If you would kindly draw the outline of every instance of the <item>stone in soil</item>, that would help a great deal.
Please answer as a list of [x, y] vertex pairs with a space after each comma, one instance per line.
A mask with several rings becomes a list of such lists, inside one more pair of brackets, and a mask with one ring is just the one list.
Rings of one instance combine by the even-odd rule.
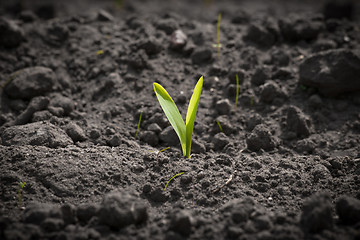
[[0, 42], [0, 46], [6, 47], [7, 48], [11, 48], [18, 47], [25, 38], [23, 30], [13, 21], [7, 19], [1, 16], [0, 21], [0, 37], [1, 35]]
[[268, 48], [272, 46], [276, 41], [276, 36], [267, 29], [262, 25], [261, 24], [253, 23], [248, 28], [246, 35], [244, 36], [244, 40], [247, 41], [251, 42], [255, 44], [261, 48]]
[[266, 126], [265, 124], [260, 124], [255, 126], [255, 127], [249, 136], [246, 138], [247, 148], [252, 151], [258, 151], [261, 149], [268, 151], [272, 150], [277, 146], [279, 141], [276, 137], [272, 135], [270, 131]]
[[360, 222], [360, 200], [353, 197], [347, 196], [341, 196], [336, 203], [336, 211], [339, 216], [341, 222], [348, 225], [353, 225]]
[[[39, 96], [38, 97], [34, 97], [30, 102], [26, 109], [19, 115], [17, 117], [13, 122], [7, 123], [10, 125], [20, 125], [28, 123], [33, 118], [35, 118], [34, 120], [36, 121], [36, 117], [34, 114], [38, 113], [39, 116], [40, 112], [39, 111], [46, 109], [49, 103], [49, 97]], [[49, 113], [51, 116], [50, 112]]]
[[306, 58], [304, 62], [299, 65], [299, 84], [301, 84], [317, 88], [324, 96], [336, 96], [343, 93], [355, 91], [360, 91], [360, 53], [359, 51], [343, 49], [337, 49], [335, 50], [331, 50], [319, 53]]
[[303, 113], [301, 109], [295, 106], [289, 106], [286, 110], [286, 130], [285, 134], [287, 138], [305, 137], [309, 136], [312, 131], [312, 125], [311, 121], [309, 117]]
[[213, 137], [212, 142], [214, 146], [214, 149], [218, 151], [220, 150], [220, 151], [224, 149], [224, 148], [230, 141], [228, 136], [226, 136], [223, 132], [219, 132], [221, 133], [218, 133]]
[[141, 141], [143, 141], [151, 146], [156, 146], [158, 144], [159, 140], [159, 139], [156, 133], [152, 131], [143, 131], [139, 133]]
[[332, 216], [332, 206], [331, 199], [329, 194], [323, 193], [317, 193], [305, 202], [303, 208], [301, 216], [301, 224], [306, 231], [312, 233], [317, 233], [322, 231], [326, 229], [332, 229], [334, 223]]
[[271, 103], [277, 98], [282, 98], [282, 99], [287, 97], [287, 93], [274, 81], [270, 80], [260, 87], [260, 101], [266, 102], [267, 103]]
[[251, 77], [251, 83], [254, 85], [259, 86], [265, 83], [266, 80], [271, 79], [271, 74], [270, 69], [269, 69], [265, 67], [259, 67], [255, 69], [255, 71]]
[[83, 129], [77, 124], [73, 122], [71, 122], [65, 126], [65, 130], [69, 137], [75, 142], [81, 141], [85, 141], [87, 138]]
[[56, 78], [54, 72], [50, 69], [45, 67], [41, 67], [37, 66], [38, 67], [31, 67], [19, 70], [11, 75], [12, 81], [6, 86], [5, 91], [8, 96], [12, 98], [29, 99], [36, 96], [44, 95], [51, 91], [56, 82]]
[[63, 130], [56, 126], [50, 123], [42, 122], [36, 122], [18, 126], [7, 127], [1, 134], [2, 142], [3, 145], [11, 146], [9, 145], [24, 145], [45, 146], [53, 148], [64, 147], [74, 143], [71, 139]]
[[286, 41], [295, 42], [302, 40], [309, 41], [315, 39], [323, 31], [325, 27], [322, 21], [315, 16], [311, 16], [306, 18], [300, 15], [293, 14], [286, 18], [279, 20], [279, 26], [282, 34]]
[[194, 64], [198, 65], [207, 63], [212, 60], [212, 52], [210, 48], [204, 47], [200, 47], [195, 49], [191, 56], [192, 62]]
[[71, 99], [58, 93], [55, 93], [55, 94], [51, 96], [51, 101], [50, 99], [49, 107], [60, 107], [62, 108], [65, 115], [68, 115], [74, 110], [75, 106], [75, 102]]
[[215, 105], [215, 108], [219, 115], [228, 115], [230, 113], [231, 107], [230, 101], [227, 99], [220, 99], [222, 100], [218, 100]]
[[100, 208], [97, 214], [99, 219], [99, 222], [108, 226], [114, 229], [120, 229], [129, 225], [134, 224], [138, 224], [146, 222], [148, 217], [147, 208], [143, 202], [133, 195], [129, 193], [124, 190], [112, 192], [106, 195], [103, 200]]
[[192, 220], [191, 212], [187, 210], [181, 210], [177, 212], [171, 213], [170, 219], [170, 229], [186, 237], [190, 235], [192, 230], [193, 218]]
[[159, 135], [159, 139], [165, 143], [171, 146], [177, 146], [175, 145], [179, 144], [179, 140], [177, 135], [172, 126], [167, 126]]
[[187, 37], [185, 33], [182, 30], [178, 29], [179, 30], [175, 30], [171, 35], [170, 40], [170, 46], [168, 46], [172, 49], [177, 50], [181, 49], [186, 45], [187, 41]]

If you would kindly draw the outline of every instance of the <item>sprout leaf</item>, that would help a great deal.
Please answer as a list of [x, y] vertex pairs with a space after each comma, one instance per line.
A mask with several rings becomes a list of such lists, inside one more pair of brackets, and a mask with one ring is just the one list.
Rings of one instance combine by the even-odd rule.
[[167, 92], [160, 84], [154, 82], [153, 86], [158, 100], [165, 114], [178, 136], [182, 147], [183, 153], [185, 156], [186, 152], [186, 130], [185, 125], [178, 109], [176, 105], [171, 97]]
[[186, 122], [185, 124], [178, 109], [171, 97], [167, 92], [160, 84], [156, 83], [153, 84], [154, 90], [156, 94], [158, 100], [165, 114], [178, 136], [182, 147], [183, 155], [190, 158], [192, 136], [194, 124], [198, 106], [203, 84], [203, 77], [200, 78], [195, 87], [191, 98], [189, 104], [186, 117]]

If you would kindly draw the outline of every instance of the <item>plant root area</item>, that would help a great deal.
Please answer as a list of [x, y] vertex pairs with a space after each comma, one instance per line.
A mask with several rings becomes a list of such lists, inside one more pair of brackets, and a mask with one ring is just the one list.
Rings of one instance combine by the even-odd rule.
[[[168, 239], [207, 239], [294, 240], [303, 239], [326, 240], [360, 240], [360, 4], [356, 1], [327, 1], [195, 0], [122, 0], [22, 1], [0, 2], [0, 239]], [[154, 92], [153, 83], [158, 82], [170, 93], [184, 119], [195, 84], [204, 75], [204, 83], [195, 122], [190, 159], [183, 156], [178, 138], [162, 110]]]

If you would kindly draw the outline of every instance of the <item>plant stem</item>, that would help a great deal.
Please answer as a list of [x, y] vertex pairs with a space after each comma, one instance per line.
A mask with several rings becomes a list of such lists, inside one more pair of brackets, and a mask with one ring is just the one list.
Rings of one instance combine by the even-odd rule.
[[217, 29], [217, 55], [219, 60], [220, 56], [220, 45], [221, 47], [220, 42], [220, 28], [221, 18], [221, 14], [220, 12], [218, 16]]
[[217, 119], [216, 121], [217, 123], [221, 132], [223, 132], [222, 126], [221, 125], [219, 121]]
[[180, 173], [179, 173], [175, 175], [171, 178], [170, 179], [167, 183], [164, 189], [164, 191], [165, 191], [167, 187], [171, 180], [178, 176], [179, 176], [185, 173], [186, 172], [182, 172]]
[[193, 182], [192, 180], [193, 184], [193, 200], [192, 198], [193, 202], [193, 208], [195, 205], [194, 200], [195, 190], [194, 179], [194, 175], [192, 178]]
[[141, 112], [140, 115], [137, 127], [136, 134], [135, 133], [135, 138], [136, 140], [139, 130], [141, 121], [143, 112]]

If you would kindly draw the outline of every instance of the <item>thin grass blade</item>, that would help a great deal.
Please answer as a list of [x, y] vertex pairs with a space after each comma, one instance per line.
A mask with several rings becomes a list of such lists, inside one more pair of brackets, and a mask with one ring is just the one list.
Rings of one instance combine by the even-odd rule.
[[176, 105], [171, 97], [168, 93], [160, 84], [156, 83], [153, 84], [153, 85], [155, 93], [160, 104], [165, 114], [178, 136], [182, 147], [183, 154], [185, 157], [186, 151], [186, 127], [179, 111]]
[[190, 100], [186, 117], [186, 155], [189, 159], [190, 156], [191, 150], [191, 145], [193, 129], [196, 115], [200, 97], [202, 89], [203, 83], [203, 75], [198, 81], [194, 89], [192, 96]]

